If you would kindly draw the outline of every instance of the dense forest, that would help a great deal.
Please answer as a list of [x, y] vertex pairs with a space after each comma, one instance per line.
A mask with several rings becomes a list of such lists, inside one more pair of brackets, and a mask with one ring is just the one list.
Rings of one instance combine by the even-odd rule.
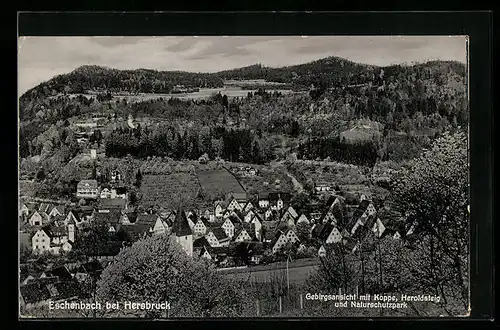
[[[20, 157], [40, 155], [43, 150], [51, 150], [59, 144], [56, 132], [49, 140], [45, 131], [58, 132], [66, 127], [68, 119], [96, 114], [104, 115], [108, 118], [151, 118], [151, 122], [168, 122], [160, 127], [144, 127], [133, 132], [117, 130], [103, 137], [107, 155], [118, 156], [130, 154], [140, 158], [157, 155], [179, 159], [196, 159], [206, 153], [208, 157], [259, 163], [282, 157], [282, 152], [296, 152], [301, 159], [327, 158], [359, 163], [357, 154], [367, 152], [382, 160], [401, 160], [413, 158], [443, 131], [468, 126], [468, 108], [466, 94], [465, 65], [455, 62], [431, 62], [409, 66], [397, 65], [382, 68], [358, 64], [332, 57], [301, 65], [281, 68], [266, 68], [260, 65], [208, 74], [146, 70], [123, 71], [92, 66], [81, 67], [69, 74], [58, 76], [26, 92], [20, 99]], [[128, 101], [113, 94], [117, 91], [139, 92], [156, 90], [143, 87], [151, 83], [168, 87], [177, 84], [189, 86], [220, 86], [224, 79], [265, 79], [304, 87], [314, 83], [306, 91], [289, 94], [269, 93], [262, 88], [243, 97], [229, 98], [221, 93], [204, 100], [186, 100], [159, 97], [155, 99]], [[78, 94], [89, 89], [97, 93], [93, 96]], [[351, 141], [342, 141], [341, 134], [351, 134]], [[377, 139], [361, 139], [364, 134], [374, 135]], [[84, 86], [76, 91], [75, 86]], [[368, 127], [367, 134], [362, 128]]]
[[242, 129], [237, 130], [227, 129], [221, 126], [212, 128], [206, 127], [192, 127], [187, 129], [181, 134], [178, 128], [169, 124], [150, 129], [140, 127], [134, 130], [118, 129], [112, 132], [106, 140], [105, 145], [106, 156], [120, 158], [129, 155], [142, 159], [153, 156], [166, 157], [178, 160], [183, 159], [198, 160], [204, 153], [211, 159], [221, 158], [229, 161], [238, 161], [258, 164], [270, 160], [272, 155], [270, 148], [264, 149], [260, 146], [266, 144], [266, 140], [259, 140], [250, 130]]

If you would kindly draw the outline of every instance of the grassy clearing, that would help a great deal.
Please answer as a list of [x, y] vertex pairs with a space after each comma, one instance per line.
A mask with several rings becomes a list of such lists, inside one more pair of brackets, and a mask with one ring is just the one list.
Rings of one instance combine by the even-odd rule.
[[220, 195], [225, 195], [232, 192], [237, 193], [244, 193], [245, 191], [234, 176], [225, 169], [215, 169], [213, 170], [198, 170], [197, 174], [199, 182], [203, 191], [208, 197], [215, 198]]
[[144, 175], [141, 186], [142, 198], [141, 204], [145, 207], [148, 207], [156, 205], [166, 209], [176, 209], [180, 203], [188, 207], [192, 207], [196, 206], [196, 198], [200, 189], [198, 179], [195, 174], [186, 172], [187, 173], [177, 173], [154, 175]]

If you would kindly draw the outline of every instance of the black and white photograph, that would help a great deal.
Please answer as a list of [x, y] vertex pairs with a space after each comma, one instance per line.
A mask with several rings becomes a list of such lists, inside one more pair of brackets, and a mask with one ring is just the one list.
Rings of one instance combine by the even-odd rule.
[[461, 317], [470, 316], [469, 79], [467, 35], [289, 36], [192, 36], [34, 36], [18, 38], [18, 141], [19, 319], [75, 319], [137, 318], [146, 319], [406, 317]]

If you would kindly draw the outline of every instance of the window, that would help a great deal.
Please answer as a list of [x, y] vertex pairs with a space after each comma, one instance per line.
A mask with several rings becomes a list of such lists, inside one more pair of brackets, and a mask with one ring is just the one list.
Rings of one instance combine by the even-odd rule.
[[36, 240], [34, 241], [38, 243], [38, 239], [34, 239]]

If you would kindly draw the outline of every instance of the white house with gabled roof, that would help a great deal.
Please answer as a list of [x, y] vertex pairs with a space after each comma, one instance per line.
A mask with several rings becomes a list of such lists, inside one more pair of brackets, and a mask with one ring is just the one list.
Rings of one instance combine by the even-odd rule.
[[255, 231], [255, 236], [260, 242], [261, 240], [262, 223], [258, 216], [254, 216], [250, 222], [254, 227]]
[[338, 228], [334, 226], [328, 236], [325, 241], [326, 244], [338, 243], [342, 241], [342, 235], [338, 229]]
[[255, 215], [255, 212], [253, 210], [250, 210], [245, 214], [244, 218], [244, 222], [248, 223], [252, 220]]
[[310, 221], [305, 214], [301, 214], [301, 215], [297, 220], [297, 224], [301, 223], [306, 224], [310, 224]]
[[242, 207], [238, 201], [234, 198], [233, 198], [227, 207], [227, 210], [232, 211], [236, 210], [241, 211], [242, 209]]

